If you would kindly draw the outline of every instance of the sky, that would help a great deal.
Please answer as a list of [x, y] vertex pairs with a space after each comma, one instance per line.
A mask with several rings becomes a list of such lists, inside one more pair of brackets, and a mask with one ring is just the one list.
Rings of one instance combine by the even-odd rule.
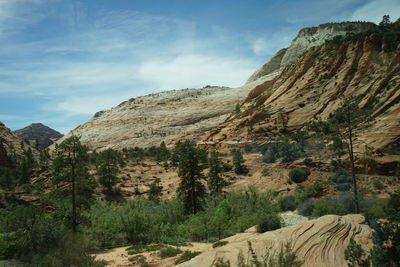
[[198, 88], [208, 85], [219, 85], [237, 87], [243, 84], [249, 76], [281, 48], [287, 47], [300, 29], [325, 23], [353, 20], [371, 21], [377, 24], [386, 13], [395, 21], [400, 13], [400, 0], [200, 0], [0, 0], [0, 121], [13, 130], [22, 128], [32, 123], [40, 122], [57, 130], [64, 134], [90, 119], [95, 112], [111, 108], [130, 98], [166, 90], [186, 88]]

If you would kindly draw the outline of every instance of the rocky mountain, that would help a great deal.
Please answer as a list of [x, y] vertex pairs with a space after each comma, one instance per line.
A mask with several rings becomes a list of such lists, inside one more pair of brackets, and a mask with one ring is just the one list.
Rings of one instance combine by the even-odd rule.
[[242, 254], [245, 259], [249, 256], [248, 249], [248, 242], [251, 242], [253, 249], [260, 261], [266, 254], [275, 255], [288, 243], [299, 260], [304, 260], [304, 266], [312, 267], [329, 266], [348, 266], [344, 256], [344, 251], [352, 238], [367, 251], [372, 248], [372, 229], [365, 223], [365, 219], [360, 215], [353, 215], [345, 216], [327, 215], [319, 218], [294, 225], [285, 227], [280, 229], [259, 234], [254, 231], [248, 231], [226, 238], [221, 241], [228, 241], [225, 246], [209, 249], [191, 260], [178, 265], [182, 267], [197, 266], [214, 266], [215, 262], [219, 259], [229, 260], [231, 266], [238, 266], [238, 254]]
[[[368, 128], [364, 129], [356, 143], [360, 147], [367, 145], [377, 148], [381, 148], [398, 143], [400, 138], [400, 61], [399, 38], [394, 43], [396, 47], [389, 50], [389, 45], [381, 35], [369, 35], [363, 38], [311, 47], [297, 60], [285, 66], [278, 76], [255, 87], [249, 94], [242, 104], [240, 114], [232, 114], [226, 121], [213, 131], [203, 140], [204, 144], [218, 147], [225, 146], [234, 146], [269, 140], [274, 137], [283, 126], [281, 121], [285, 121], [287, 131], [293, 131], [301, 128], [310, 121], [318, 118], [325, 119], [340, 105], [343, 96], [359, 96], [362, 100], [359, 107], [374, 107], [373, 121]], [[301, 30], [299, 36], [303, 35], [305, 31]]]
[[[275, 135], [279, 129], [278, 116], [284, 116], [287, 121], [288, 131], [299, 129], [312, 119], [325, 118], [338, 107], [342, 96], [362, 96], [361, 107], [375, 105], [374, 122], [370, 128], [366, 129], [357, 143], [367, 144], [376, 148], [398, 143], [400, 134], [399, 115], [399, 76], [400, 60], [399, 49], [387, 49], [387, 43], [382, 36], [372, 35], [362, 39], [332, 44], [325, 44], [327, 40], [350, 33], [354, 36], [363, 32], [376, 30], [378, 26], [372, 23], [352, 22], [323, 24], [317, 27], [302, 29], [289, 47], [281, 50], [268, 62], [253, 74], [244, 86], [237, 88], [215, 87], [208, 86], [201, 89], [173, 90], [128, 100], [110, 110], [98, 112], [90, 121], [79, 126], [67, 135], [75, 134], [81, 136], [81, 141], [93, 149], [101, 149], [107, 147], [121, 148], [138, 146], [143, 147], [158, 145], [163, 141], [170, 144], [186, 138], [194, 139], [204, 145], [221, 148], [263, 141]], [[233, 112], [237, 103], [241, 103], [241, 111], [238, 115]]]
[[31, 147], [2, 123], [0, 121], [0, 166], [7, 167], [13, 167], [20, 160], [24, 153], [24, 150], [31, 148], [34, 153], [34, 155], [38, 155], [37, 151], [32, 147]]
[[24, 128], [14, 131], [14, 133], [34, 146], [36, 146], [40, 148], [46, 148], [52, 144], [63, 136], [62, 134], [40, 123], [34, 123]]
[[269, 74], [280, 71], [289, 64], [297, 60], [307, 51], [312, 47], [323, 45], [327, 39], [329, 40], [337, 36], [343, 36], [349, 33], [357, 33], [373, 29], [377, 27], [374, 23], [366, 22], [344, 22], [340, 23], [330, 23], [322, 24], [317, 27], [312, 27], [301, 29], [296, 37], [288, 48], [284, 48], [279, 51], [265, 64], [248, 79], [247, 83], [252, 82], [264, 77]]
[[65, 138], [73, 134], [81, 136], [81, 141], [93, 149], [101, 149], [109, 146], [118, 149], [126, 147], [148, 147], [154, 145], [158, 146], [163, 140], [169, 145], [179, 140], [187, 138], [196, 140], [200, 140], [206, 132], [221, 124], [234, 110], [236, 105], [243, 100], [254, 85], [254, 82], [239, 88], [218, 87], [210, 86], [198, 89], [173, 90], [130, 99], [109, 110], [97, 112], [89, 122], [79, 126], [68, 134]]

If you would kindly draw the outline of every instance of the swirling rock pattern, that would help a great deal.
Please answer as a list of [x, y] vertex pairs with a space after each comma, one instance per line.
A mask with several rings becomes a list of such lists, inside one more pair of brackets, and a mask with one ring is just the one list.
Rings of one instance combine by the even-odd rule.
[[297, 258], [304, 261], [304, 266], [317, 267], [331, 267], [347, 266], [344, 256], [344, 252], [349, 243], [352, 238], [368, 252], [372, 247], [372, 230], [367, 224], [366, 226], [364, 217], [360, 215], [349, 215], [343, 216], [327, 215], [316, 219], [261, 234], [253, 233], [243, 233], [224, 239], [230, 243], [225, 246], [209, 250], [203, 253], [189, 261], [178, 265], [182, 267], [197, 266], [213, 266], [215, 262], [218, 258], [223, 258], [230, 261], [231, 266], [237, 266], [238, 256], [241, 252], [246, 259], [248, 252], [248, 241], [250, 241], [255, 252], [260, 258], [267, 253], [274, 256], [288, 242]]

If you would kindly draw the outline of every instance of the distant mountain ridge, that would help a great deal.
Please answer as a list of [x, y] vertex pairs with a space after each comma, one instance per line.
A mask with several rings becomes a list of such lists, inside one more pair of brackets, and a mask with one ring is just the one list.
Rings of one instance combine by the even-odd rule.
[[64, 135], [49, 127], [44, 125], [41, 123], [34, 123], [30, 125], [21, 129], [14, 131], [14, 133], [25, 140], [32, 145], [43, 149], [53, 144], [56, 140], [60, 139]]

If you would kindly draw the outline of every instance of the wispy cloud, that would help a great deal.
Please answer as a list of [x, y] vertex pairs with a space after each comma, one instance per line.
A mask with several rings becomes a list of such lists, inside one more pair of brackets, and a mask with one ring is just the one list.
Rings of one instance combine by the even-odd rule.
[[392, 20], [397, 20], [400, 16], [400, 1], [396, 0], [375, 0], [367, 3], [359, 8], [355, 10], [351, 17], [351, 20], [370, 21], [378, 23], [382, 20], [383, 15], [390, 15]]

